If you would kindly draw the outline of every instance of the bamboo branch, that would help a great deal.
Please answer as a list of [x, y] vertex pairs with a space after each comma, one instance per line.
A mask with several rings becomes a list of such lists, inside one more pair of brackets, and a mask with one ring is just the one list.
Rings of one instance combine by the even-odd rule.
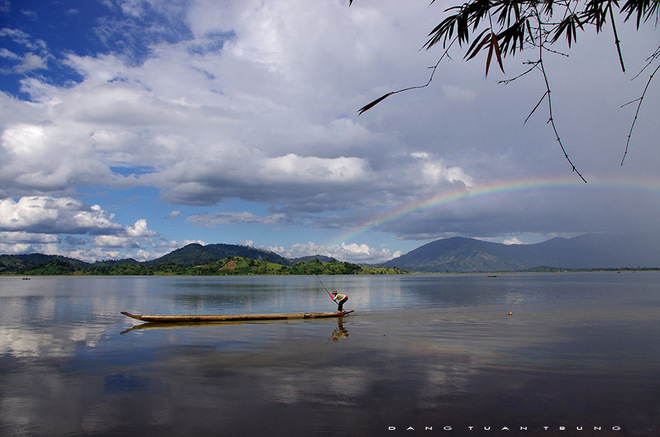
[[442, 55], [438, 60], [435, 65], [428, 67], [431, 71], [431, 73], [426, 83], [422, 85], [408, 87], [387, 93], [375, 100], [369, 103], [358, 110], [358, 115], [360, 115], [367, 111], [388, 97], [396, 94], [412, 90], [425, 88], [429, 86], [433, 79], [437, 69], [440, 63], [445, 57], [450, 57], [448, 52], [457, 39], [456, 36], [451, 42]]
[[[639, 115], [640, 109], [644, 99], [649, 86], [656, 72], [660, 69], [660, 65], [658, 65], [652, 73], [649, 78], [642, 93], [641, 97], [633, 101], [637, 101], [638, 103], [636, 110], [635, 115], [631, 124], [627, 139], [625, 150], [621, 162], [620, 166], [623, 166], [626, 157], [628, 153], [629, 146], [634, 128]], [[627, 104], [632, 103], [631, 101]]]
[[[544, 97], [547, 97], [549, 118], [547, 122], [551, 124], [555, 137], [566, 159], [575, 173], [587, 184], [587, 181], [572, 162], [567, 152], [559, 135], [557, 127], [554, 119], [550, 85], [544, 66], [543, 58], [544, 42], [542, 38], [540, 19], [539, 20], [539, 57], [537, 66], [541, 72], [544, 80], [546, 91]], [[540, 103], [540, 100], [534, 109], [535, 111]], [[542, 96], [541, 102], [543, 100]]]
[[622, 71], [625, 72], [625, 67], [621, 49], [620, 42], [617, 31], [616, 27], [612, 8], [611, 4], [609, 4], [608, 7], [612, 24], [612, 27], [615, 39], [615, 43], [617, 50], [619, 58], [620, 63], [622, 68]]

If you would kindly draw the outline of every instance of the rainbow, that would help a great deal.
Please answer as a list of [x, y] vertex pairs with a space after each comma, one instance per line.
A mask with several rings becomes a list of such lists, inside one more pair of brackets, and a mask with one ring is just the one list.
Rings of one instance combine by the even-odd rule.
[[644, 190], [660, 193], [660, 181], [628, 181], [609, 179], [590, 179], [588, 185], [573, 177], [549, 178], [520, 179], [497, 182], [478, 187], [457, 189], [421, 199], [388, 211], [384, 211], [360, 226], [348, 230], [332, 241], [327, 247], [333, 247], [342, 243], [349, 242], [369, 231], [374, 230], [386, 224], [403, 218], [411, 214], [455, 203], [502, 194], [554, 190], [568, 190], [619, 189]]

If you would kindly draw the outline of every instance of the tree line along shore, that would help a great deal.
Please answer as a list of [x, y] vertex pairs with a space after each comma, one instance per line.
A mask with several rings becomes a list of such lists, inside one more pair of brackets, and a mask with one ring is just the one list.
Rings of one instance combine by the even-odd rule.
[[173, 262], [158, 264], [139, 263], [133, 260], [111, 261], [102, 261], [91, 264], [64, 257], [52, 256], [43, 263], [36, 265], [16, 259], [9, 263], [7, 259], [0, 261], [0, 274], [20, 276], [89, 275], [118, 276], [180, 275], [209, 276], [248, 275], [355, 275], [404, 274], [409, 272], [393, 267], [374, 267], [333, 260], [326, 262], [315, 260], [288, 265], [262, 260], [257, 260], [239, 256], [231, 256], [218, 260], [209, 260], [207, 263], [189, 266]]

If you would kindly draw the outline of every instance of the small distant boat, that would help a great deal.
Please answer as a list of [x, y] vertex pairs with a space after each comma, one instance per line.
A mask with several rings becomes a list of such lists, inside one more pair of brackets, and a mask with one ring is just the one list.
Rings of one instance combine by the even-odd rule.
[[283, 313], [261, 314], [240, 314], [218, 315], [209, 314], [195, 315], [190, 314], [186, 315], [138, 315], [123, 311], [120, 313], [126, 316], [140, 321], [156, 323], [183, 323], [206, 322], [229, 321], [271, 320], [320, 318], [339, 317], [355, 312], [353, 310], [340, 312], [321, 312], [299, 313]]

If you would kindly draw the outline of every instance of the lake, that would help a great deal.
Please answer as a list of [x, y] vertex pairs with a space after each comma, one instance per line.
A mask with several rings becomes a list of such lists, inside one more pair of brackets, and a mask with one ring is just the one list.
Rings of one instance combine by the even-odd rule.
[[[0, 276], [0, 436], [92, 436], [96, 435], [223, 436], [393, 436], [397, 435], [486, 436], [660, 436], [660, 272], [606, 272], [598, 273], [454, 275], [251, 277], [34, 277], [29, 280]], [[144, 324], [121, 315], [121, 311], [143, 314], [261, 313], [335, 311], [322, 285], [350, 295], [345, 307], [356, 312], [341, 318], [213, 324], [190, 326]]]

